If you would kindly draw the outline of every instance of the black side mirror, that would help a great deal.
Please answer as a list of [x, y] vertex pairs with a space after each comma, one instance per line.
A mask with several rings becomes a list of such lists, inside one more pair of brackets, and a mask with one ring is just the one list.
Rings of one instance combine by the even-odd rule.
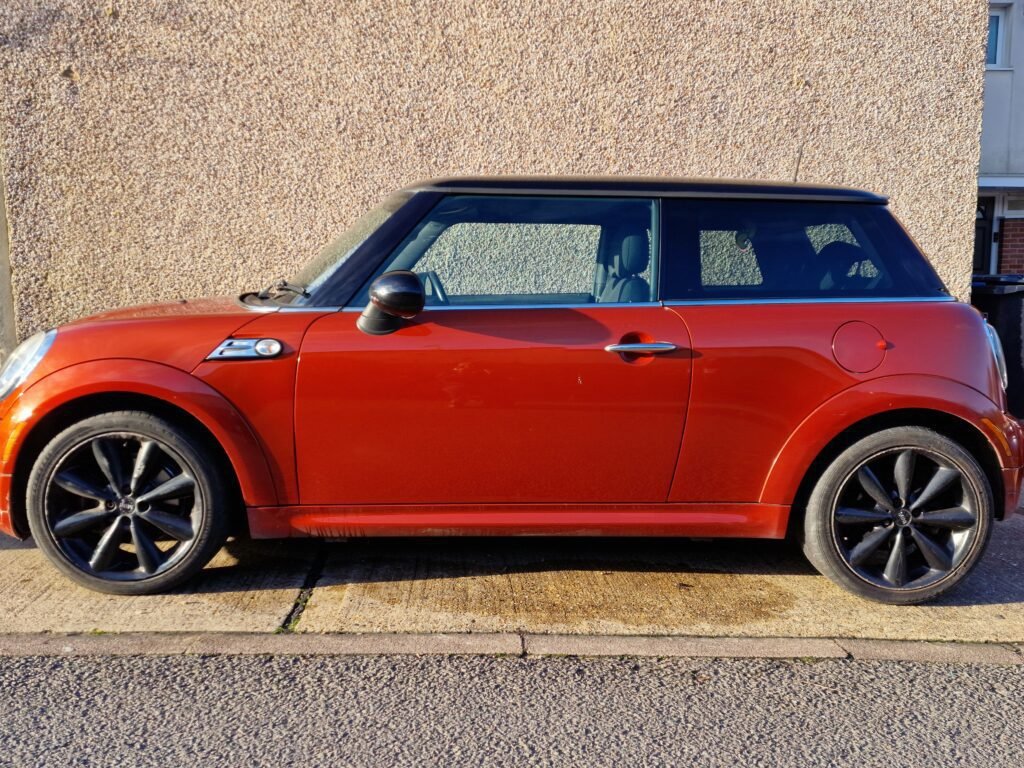
[[371, 283], [369, 291], [370, 301], [358, 319], [357, 326], [362, 332], [372, 335], [386, 335], [398, 330], [405, 322], [421, 312], [425, 303], [425, 294], [423, 286], [416, 274], [406, 269], [382, 274]]

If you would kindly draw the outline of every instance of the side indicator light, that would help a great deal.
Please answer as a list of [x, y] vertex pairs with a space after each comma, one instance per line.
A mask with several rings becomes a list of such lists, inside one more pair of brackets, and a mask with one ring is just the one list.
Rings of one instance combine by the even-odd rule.
[[283, 346], [279, 340], [271, 338], [263, 338], [259, 339], [228, 339], [223, 342], [207, 356], [206, 360], [243, 359], [265, 359], [275, 357], [281, 353]]

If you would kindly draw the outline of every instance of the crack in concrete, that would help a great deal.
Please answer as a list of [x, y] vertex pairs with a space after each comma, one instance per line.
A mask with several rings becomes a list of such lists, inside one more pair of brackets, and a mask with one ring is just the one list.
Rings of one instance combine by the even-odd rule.
[[277, 629], [276, 633], [290, 633], [294, 632], [311, 598], [316, 585], [321, 578], [326, 564], [327, 554], [326, 544], [320, 541], [308, 572], [292, 606]]

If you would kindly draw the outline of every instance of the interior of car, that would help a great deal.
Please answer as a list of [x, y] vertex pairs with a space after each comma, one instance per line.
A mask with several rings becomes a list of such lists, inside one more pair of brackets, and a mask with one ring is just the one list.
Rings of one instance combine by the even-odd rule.
[[[378, 272], [410, 269], [421, 279], [428, 307], [611, 304], [650, 302], [658, 299], [657, 223], [659, 208], [655, 200], [636, 198], [599, 198], [475, 195], [455, 195], [444, 198], [409, 234]], [[738, 298], [771, 295], [857, 295], [886, 290], [892, 281], [873, 238], [855, 217], [846, 218], [833, 206], [800, 206], [797, 218], [775, 204], [728, 204], [696, 200], [671, 202], [686, 209], [684, 226], [675, 226], [667, 252], [681, 263], [673, 265], [675, 298]], [[366, 287], [353, 303], [364, 306], [368, 299]]]
[[427, 306], [553, 304], [557, 305], [649, 302], [654, 300], [655, 266], [651, 255], [655, 202], [643, 199], [501, 197], [497, 196], [455, 196], [444, 199], [410, 234], [387, 263], [385, 271], [408, 269], [415, 272], [424, 286]]

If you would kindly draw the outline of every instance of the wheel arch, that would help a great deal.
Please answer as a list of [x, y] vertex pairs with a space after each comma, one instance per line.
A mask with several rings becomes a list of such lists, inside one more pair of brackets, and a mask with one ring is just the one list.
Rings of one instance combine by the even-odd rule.
[[219, 393], [188, 374], [156, 364], [125, 360], [127, 365], [114, 380], [93, 379], [79, 366], [53, 374], [24, 393], [12, 410], [29, 414], [25, 419], [9, 424], [4, 471], [10, 474], [8, 504], [11, 528], [20, 537], [28, 534], [25, 503], [28, 477], [39, 454], [50, 440], [75, 421], [111, 411], [134, 410], [149, 412], [190, 429], [208, 445], [223, 462], [223, 470], [237, 498], [238, 520], [244, 522], [244, 504], [275, 505], [277, 498], [264, 451], [243, 416]]
[[1021, 437], [1020, 425], [981, 393], [957, 382], [925, 376], [901, 376], [871, 381], [845, 391], [819, 407], [794, 432], [778, 455], [763, 487], [761, 502], [789, 504], [791, 509], [787, 530], [791, 534], [802, 519], [805, 506], [816, 481], [826, 466], [848, 447], [866, 435], [894, 426], [918, 426], [931, 429], [962, 444], [979, 462], [991, 486], [997, 520], [1005, 516], [1005, 501], [1016, 496], [1016, 489], [1005, 486], [1004, 471], [1020, 465]]

